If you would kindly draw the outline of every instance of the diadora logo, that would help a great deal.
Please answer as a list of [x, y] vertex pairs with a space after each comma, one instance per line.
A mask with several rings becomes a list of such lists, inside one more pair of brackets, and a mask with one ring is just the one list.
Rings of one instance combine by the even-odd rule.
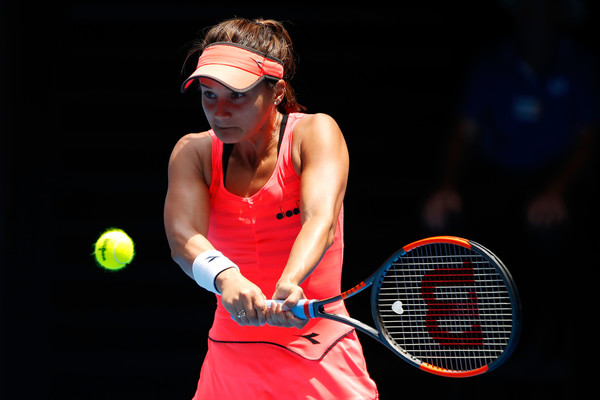
[[298, 337], [301, 337], [307, 339], [311, 344], [315, 345], [321, 343], [315, 338], [320, 335], [317, 333], [309, 333], [311, 334], [303, 335], [298, 335]]
[[279, 207], [280, 211], [280, 212], [276, 214], [276, 218], [279, 220], [283, 220], [285, 218], [289, 218], [294, 216], [300, 214], [299, 201], [296, 201], [296, 205], [293, 209], [289, 209], [285, 211], [284, 211], [282, 207]]

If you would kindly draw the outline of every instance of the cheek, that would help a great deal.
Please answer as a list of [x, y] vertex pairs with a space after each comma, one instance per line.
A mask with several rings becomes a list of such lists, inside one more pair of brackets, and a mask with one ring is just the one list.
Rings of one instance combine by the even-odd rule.
[[248, 105], [248, 112], [253, 117], [247, 116], [257, 123], [261, 123], [270, 115], [271, 107], [272, 103], [265, 101], [265, 97], [258, 97], [253, 103]]
[[214, 102], [212, 102], [204, 98], [202, 98], [201, 102], [201, 106], [202, 108], [205, 112], [206, 113], [213, 109], [214, 107]]
[[210, 107], [211, 106], [205, 106], [203, 102], [202, 107], [202, 109], [204, 113], [205, 117], [209, 123], [212, 121], [212, 117], [214, 113]]
[[232, 114], [236, 116], [236, 119], [240, 119], [240, 122], [245, 120], [248, 125], [253, 125], [259, 120], [260, 120], [264, 110], [259, 101], [255, 101], [251, 102], [247, 102], [243, 104], [234, 105], [231, 110]]

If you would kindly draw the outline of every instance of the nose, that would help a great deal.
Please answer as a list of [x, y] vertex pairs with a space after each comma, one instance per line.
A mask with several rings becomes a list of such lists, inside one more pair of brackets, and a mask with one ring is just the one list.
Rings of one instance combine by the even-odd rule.
[[223, 99], [220, 99], [216, 102], [215, 107], [214, 116], [220, 120], [223, 120], [228, 119], [231, 115], [230, 109], [227, 101]]

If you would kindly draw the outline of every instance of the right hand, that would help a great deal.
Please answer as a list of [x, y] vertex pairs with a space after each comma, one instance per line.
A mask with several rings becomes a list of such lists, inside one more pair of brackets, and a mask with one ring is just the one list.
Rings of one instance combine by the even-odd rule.
[[290, 310], [297, 304], [300, 299], [306, 299], [302, 288], [296, 284], [290, 283], [286, 283], [279, 281], [276, 286], [276, 289], [272, 299], [285, 301], [282, 303], [273, 302], [271, 307], [267, 313], [267, 324], [280, 327], [294, 327], [300, 329], [304, 327], [308, 323], [309, 319], [301, 319], [296, 317]]
[[[267, 322], [266, 315], [267, 309], [265, 301], [266, 297], [258, 286], [247, 279], [236, 268], [230, 268], [220, 273], [217, 277], [216, 282], [216, 286], [221, 293], [221, 301], [223, 306], [230, 314], [233, 320], [242, 326], [262, 326]], [[242, 311], [246, 313], [243, 317], [238, 317]]]

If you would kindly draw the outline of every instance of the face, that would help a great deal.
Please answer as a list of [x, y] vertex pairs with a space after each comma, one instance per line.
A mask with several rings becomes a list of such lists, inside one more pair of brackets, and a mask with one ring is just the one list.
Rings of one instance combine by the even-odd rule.
[[275, 96], [273, 90], [263, 83], [244, 93], [236, 92], [213, 80], [205, 78], [200, 78], [200, 85], [202, 96], [202, 104], [207, 120], [218, 138], [225, 143], [237, 143], [243, 140], [249, 140], [263, 134], [270, 134], [272, 127], [268, 124], [269, 118], [275, 111], [273, 103]]

